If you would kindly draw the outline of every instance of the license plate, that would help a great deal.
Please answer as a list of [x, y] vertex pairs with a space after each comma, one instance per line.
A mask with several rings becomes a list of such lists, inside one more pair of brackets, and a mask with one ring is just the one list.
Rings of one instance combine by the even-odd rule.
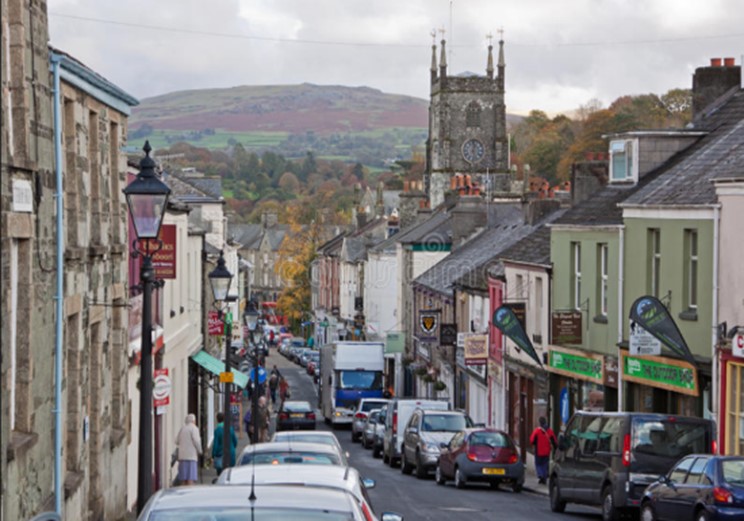
[[294, 418], [303, 418], [305, 415], [301, 413], [293, 413], [289, 415], [291, 416], [289, 417]]
[[501, 468], [486, 468], [482, 469], [483, 474], [494, 475], [504, 475], [505, 473], [505, 469]]

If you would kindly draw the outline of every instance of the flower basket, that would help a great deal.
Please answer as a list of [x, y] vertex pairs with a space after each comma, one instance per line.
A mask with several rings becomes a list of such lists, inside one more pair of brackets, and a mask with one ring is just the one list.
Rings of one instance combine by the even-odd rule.
[[418, 376], [422, 376], [427, 375], [427, 371], [428, 372], [426, 367], [418, 367], [414, 369], [414, 374], [416, 374]]
[[427, 383], [431, 383], [434, 382], [434, 378], [429, 374], [427, 373], [423, 375], [422, 380]]
[[435, 383], [434, 381], [434, 390], [438, 392], [443, 391], [447, 388], [447, 386], [444, 382], [440, 381], [436, 381]]

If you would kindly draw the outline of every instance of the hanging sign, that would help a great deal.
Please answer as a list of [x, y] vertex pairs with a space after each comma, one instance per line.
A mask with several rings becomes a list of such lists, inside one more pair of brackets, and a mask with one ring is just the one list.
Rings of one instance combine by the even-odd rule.
[[479, 365], [486, 366], [488, 355], [488, 335], [469, 334], [464, 337], [464, 362], [466, 366]]
[[692, 366], [696, 366], [696, 362], [680, 331], [663, 303], [653, 296], [644, 296], [637, 299], [630, 308], [630, 320], [641, 326], [674, 352], [689, 362]]
[[744, 331], [735, 335], [732, 340], [732, 355], [739, 357], [744, 358]]
[[208, 334], [211, 336], [220, 336], [224, 334], [224, 323], [220, 318], [218, 312], [211, 309], [208, 313]]
[[517, 317], [512, 310], [507, 305], [503, 305], [494, 312], [493, 319], [493, 323], [503, 334], [509, 338], [530, 357], [537, 362], [538, 366], [542, 367], [542, 363], [525, 331]]
[[441, 324], [440, 331], [440, 345], [455, 345], [458, 339], [457, 324]]
[[440, 314], [440, 310], [421, 310], [419, 316], [419, 340], [426, 341], [435, 342], [439, 340], [438, 334]]

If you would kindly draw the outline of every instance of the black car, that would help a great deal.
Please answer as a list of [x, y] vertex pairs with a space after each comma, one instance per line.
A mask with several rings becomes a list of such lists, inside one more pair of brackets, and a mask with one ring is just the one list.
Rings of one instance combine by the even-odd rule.
[[702, 454], [688, 456], [679, 461], [669, 473], [661, 477], [647, 488], [642, 501], [641, 510], [641, 521], [666, 521], [687, 520], [700, 521], [739, 520], [744, 519], [744, 456], [717, 456]]
[[551, 462], [549, 478], [550, 505], [553, 512], [563, 512], [568, 502], [601, 506], [603, 520], [614, 521], [625, 511], [639, 510], [646, 487], [657, 479], [659, 475], [665, 474], [683, 457], [693, 454], [715, 453], [715, 431], [713, 422], [702, 418], [629, 412], [614, 413], [598, 412], [579, 412], [572, 417], [558, 440], [558, 447]]
[[305, 430], [314, 430], [316, 427], [316, 414], [308, 401], [284, 401], [277, 414], [276, 427], [276, 431], [304, 429]]

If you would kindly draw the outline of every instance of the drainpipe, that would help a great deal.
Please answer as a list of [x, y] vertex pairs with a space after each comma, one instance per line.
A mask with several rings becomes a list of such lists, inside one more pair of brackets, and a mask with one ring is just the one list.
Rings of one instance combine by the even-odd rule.
[[[712, 366], [711, 401], [711, 415], [714, 422], [719, 425], [718, 411], [719, 393], [718, 387], [719, 383], [718, 342], [718, 301], [719, 267], [719, 233], [720, 205], [714, 206], [714, 213], [713, 260], [712, 325], [712, 358], [711, 362]], [[721, 437], [721, 433], [719, 433], [719, 438]]]
[[55, 399], [54, 414], [55, 418], [54, 441], [54, 485], [55, 511], [61, 518], [63, 513], [62, 464], [62, 386], [63, 369], [62, 365], [63, 353], [62, 346], [63, 340], [64, 288], [63, 272], [64, 268], [63, 252], [64, 248], [63, 225], [63, 184], [62, 161], [62, 129], [60, 101], [61, 96], [59, 68], [62, 56], [51, 53], [51, 66], [53, 74], [54, 147], [55, 159], [55, 177], [56, 191], [54, 196], [56, 203], [56, 259], [55, 332]]
[[623, 303], [624, 281], [624, 226], [619, 227], [618, 275], [618, 345], [617, 349], [618, 357], [618, 400], [617, 409], [619, 413], [623, 411], [624, 388], [621, 351], [620, 344], [623, 339], [623, 322], [624, 314]]

